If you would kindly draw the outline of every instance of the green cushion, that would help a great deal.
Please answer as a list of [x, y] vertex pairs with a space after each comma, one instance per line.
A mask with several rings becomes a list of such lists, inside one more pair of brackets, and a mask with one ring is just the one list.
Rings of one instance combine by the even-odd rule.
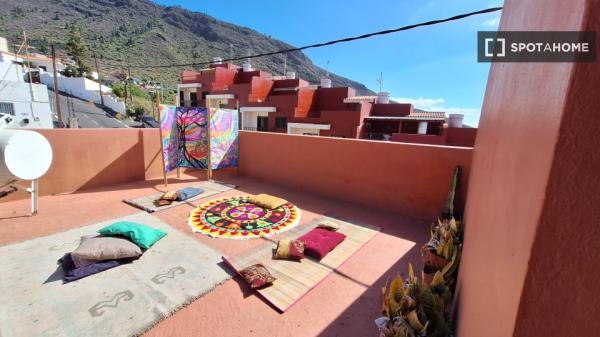
[[138, 223], [122, 221], [124, 222], [117, 222], [103, 228], [98, 231], [99, 234], [110, 236], [111, 235], [120, 235], [128, 238], [140, 247], [147, 250], [149, 248], [167, 234], [166, 232], [161, 230], [152, 228]]

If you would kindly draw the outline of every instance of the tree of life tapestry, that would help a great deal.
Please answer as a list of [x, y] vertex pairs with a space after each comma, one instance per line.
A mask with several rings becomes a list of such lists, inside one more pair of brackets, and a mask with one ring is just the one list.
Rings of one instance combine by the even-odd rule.
[[221, 109], [212, 109], [210, 123], [208, 123], [208, 108], [188, 107], [178, 107], [166, 105], [160, 105], [160, 112], [163, 154], [165, 161], [165, 171], [169, 172], [179, 167], [203, 169], [208, 169], [208, 151], [209, 145], [208, 130], [210, 126], [211, 168], [218, 169], [237, 165], [237, 155], [238, 116], [237, 110]]

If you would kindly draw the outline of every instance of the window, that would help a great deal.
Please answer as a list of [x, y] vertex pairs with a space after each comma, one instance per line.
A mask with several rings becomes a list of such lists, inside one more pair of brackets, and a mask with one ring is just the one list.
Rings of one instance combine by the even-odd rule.
[[193, 107], [197, 107], [197, 93], [195, 92], [190, 92], [190, 106]]
[[180, 106], [183, 107], [184, 105], [184, 92], [182, 91], [181, 90], [179, 94], [180, 100], [179, 98], [180, 104]]
[[287, 119], [284, 117], [276, 117], [275, 122], [276, 129], [277, 128], [287, 128]]
[[13, 116], [15, 115], [14, 108], [14, 104], [12, 103], [0, 102], [0, 113], [13, 115]]

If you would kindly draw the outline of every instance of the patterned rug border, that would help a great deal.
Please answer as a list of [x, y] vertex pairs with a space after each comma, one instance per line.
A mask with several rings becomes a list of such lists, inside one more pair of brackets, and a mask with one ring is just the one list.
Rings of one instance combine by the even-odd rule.
[[294, 205], [292, 205], [296, 208], [297, 216], [291, 223], [287, 225], [282, 229], [277, 231], [265, 234], [258, 236], [253, 236], [249, 237], [245, 236], [233, 237], [226, 237], [205, 232], [196, 228], [196, 227], [192, 222], [192, 213], [199, 208], [201, 208], [207, 203], [213, 202], [216, 203], [222, 202], [230, 199], [242, 197], [248, 197], [244, 195], [235, 195], [237, 196], [224, 197], [217, 199], [209, 200], [205, 203], [199, 206], [193, 210], [188, 214], [188, 218], [187, 225], [191, 228], [192, 232], [198, 233], [214, 238], [237, 240], [251, 240], [264, 238], [268, 238], [272, 236], [281, 234], [291, 229], [297, 228], [300, 222], [302, 215], [301, 209]]
[[[197, 240], [185, 232], [178, 229], [152, 214], [143, 211], [134, 213], [86, 223], [79, 226], [58, 231], [49, 234], [28, 239], [10, 242], [0, 246], [0, 248], [6, 249], [12, 246], [26, 244], [40, 240], [47, 239], [54, 236], [64, 234], [100, 224], [114, 221], [135, 219], [141, 222], [137, 217], [148, 217], [159, 223], [171, 232], [175, 232], [182, 238], [202, 247], [208, 251], [212, 251], [218, 257], [222, 252]], [[208, 288], [200, 290], [197, 294], [189, 297], [185, 300], [174, 306], [167, 311], [156, 315], [154, 319], [136, 329], [126, 334], [135, 337], [142, 336], [160, 323], [204, 296], [213, 291], [221, 285], [232, 279], [236, 274], [232, 271], [221, 260], [216, 263], [215, 267], [220, 269], [227, 275], [220, 280], [212, 284]], [[114, 270], [109, 270], [106, 272], [114, 272]], [[74, 285], [81, 281], [75, 281]], [[60, 281], [51, 281], [55, 283]], [[95, 277], [93, 274], [90, 278]]]
[[[306, 223], [293, 228], [292, 233], [288, 232], [280, 238], [294, 239], [293, 238], [304, 234], [316, 227], [316, 225], [324, 220], [332, 220], [366, 228], [375, 232], [369, 239], [364, 242], [359, 248], [354, 251], [337, 266], [329, 272], [313, 286], [309, 288], [299, 297], [292, 302], [288, 307], [281, 308], [258, 290], [252, 292], [260, 297], [271, 307], [281, 314], [285, 313], [293, 306], [300, 302], [304, 297], [328, 278], [337, 270], [345, 265], [349, 261], [380, 233], [382, 228], [378, 226], [367, 224], [362, 222], [356, 223], [326, 215], [321, 215]], [[269, 244], [257, 246], [231, 256], [223, 255], [220, 259], [239, 276], [239, 271], [230, 260], [234, 259], [240, 255], [252, 255], [268, 249]], [[271, 242], [270, 249], [273, 249], [272, 244], [276, 242]], [[310, 260], [315, 260], [310, 257], [305, 257]]]

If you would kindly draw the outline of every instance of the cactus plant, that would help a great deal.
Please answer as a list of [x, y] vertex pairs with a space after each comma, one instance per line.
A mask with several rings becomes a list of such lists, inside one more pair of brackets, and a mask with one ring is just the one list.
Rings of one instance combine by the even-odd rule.
[[405, 281], [399, 276], [395, 277], [390, 284], [382, 288], [383, 310], [384, 318], [379, 322], [386, 322], [379, 326], [381, 336], [386, 337], [407, 336], [430, 336], [445, 337], [449, 335], [449, 329], [445, 319], [446, 315], [445, 310], [451, 299], [449, 290], [442, 272], [437, 272], [428, 284], [425, 279], [425, 274], [421, 275], [421, 280], [415, 275], [413, 267], [409, 262], [408, 271], [408, 276]]

